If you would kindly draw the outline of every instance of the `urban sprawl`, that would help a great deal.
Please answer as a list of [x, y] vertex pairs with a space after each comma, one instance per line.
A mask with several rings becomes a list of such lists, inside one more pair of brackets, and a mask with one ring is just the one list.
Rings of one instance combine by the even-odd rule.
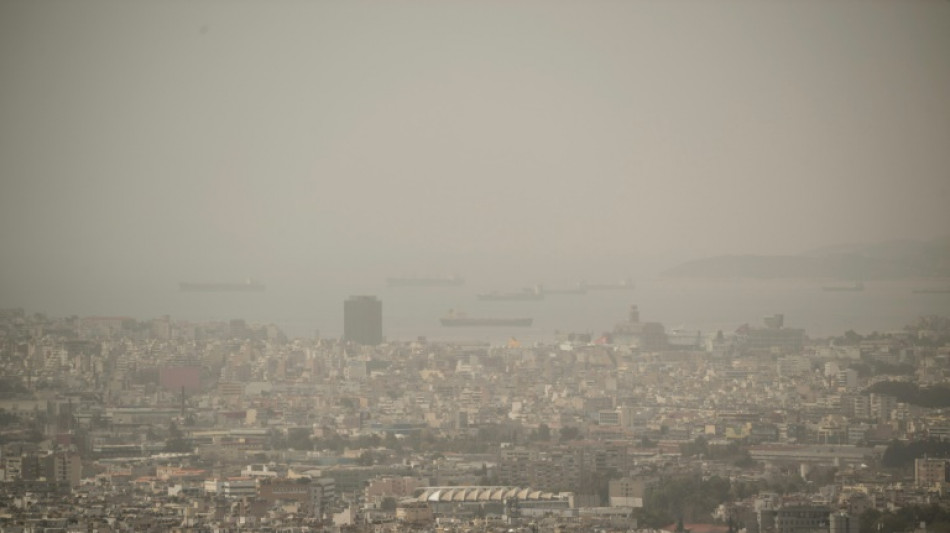
[[123, 317], [53, 317], [20, 309], [0, 310], [0, 532], [72, 532], [543, 531], [843, 532], [950, 531], [950, 319], [932, 315], [884, 332], [843, 332], [835, 338], [812, 338], [777, 314], [731, 331], [683, 332], [642, 320], [635, 305], [624, 320], [600, 333], [559, 334], [548, 343], [469, 343], [382, 339], [379, 320], [354, 307], [343, 338], [288, 339], [277, 326], [229, 322], [197, 323], [162, 317], [144, 321]]

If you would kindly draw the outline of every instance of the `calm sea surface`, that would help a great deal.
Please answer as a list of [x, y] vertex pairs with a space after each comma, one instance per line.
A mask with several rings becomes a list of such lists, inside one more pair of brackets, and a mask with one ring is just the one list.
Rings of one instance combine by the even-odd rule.
[[[332, 288], [285, 286], [270, 281], [266, 291], [255, 293], [180, 293], [175, 286], [144, 297], [128, 312], [141, 320], [169, 313], [173, 319], [198, 320], [225, 320], [242, 317], [250, 322], [278, 324], [291, 337], [341, 336], [343, 300], [350, 294], [372, 294], [383, 300], [384, 336], [396, 340], [410, 340], [423, 335], [431, 340], [477, 340], [500, 343], [512, 336], [527, 342], [555, 340], [558, 331], [599, 334], [612, 329], [615, 324], [626, 319], [630, 305], [638, 305], [642, 321], [659, 321], [669, 329], [701, 330], [705, 334], [721, 330], [729, 332], [744, 324], [760, 325], [762, 317], [783, 312], [787, 327], [804, 328], [810, 337], [836, 336], [850, 329], [862, 333], [894, 331], [924, 315], [950, 313], [950, 293], [918, 294], [915, 289], [950, 288], [950, 281], [866, 281], [864, 291], [823, 291], [823, 285], [849, 285], [818, 281], [770, 281], [748, 280], [706, 281], [637, 280], [635, 289], [590, 291], [585, 294], [549, 295], [541, 301], [511, 302], [478, 301], [476, 294], [487, 289], [474, 287], [388, 288], [382, 281], [374, 286]], [[451, 309], [476, 317], [533, 317], [532, 328], [443, 328], [438, 320]]]

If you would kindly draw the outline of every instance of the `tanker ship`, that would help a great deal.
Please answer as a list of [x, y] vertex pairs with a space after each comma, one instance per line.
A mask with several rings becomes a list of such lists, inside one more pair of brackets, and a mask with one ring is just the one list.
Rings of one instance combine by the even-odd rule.
[[588, 290], [635, 290], [635, 283], [630, 278], [626, 278], [616, 283], [595, 283], [591, 284], [587, 283], [583, 283], [583, 286]]
[[430, 277], [391, 277], [386, 280], [388, 287], [437, 287], [460, 286], [465, 283], [465, 279], [458, 276], [452, 275], [453, 276]]
[[265, 290], [266, 286], [261, 283], [250, 279], [240, 282], [180, 282], [179, 287], [180, 291], [185, 292], [255, 292]]
[[543, 300], [545, 296], [545, 292], [542, 286], [538, 285], [533, 288], [525, 288], [520, 291], [512, 292], [500, 292], [496, 291], [478, 294], [477, 299], [485, 301], [532, 301]]

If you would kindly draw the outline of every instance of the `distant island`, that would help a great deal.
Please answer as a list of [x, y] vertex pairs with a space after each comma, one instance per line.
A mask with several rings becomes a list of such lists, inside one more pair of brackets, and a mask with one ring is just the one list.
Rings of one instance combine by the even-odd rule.
[[950, 278], [950, 237], [929, 241], [900, 240], [866, 245], [846, 245], [824, 248], [797, 255], [726, 255], [703, 258], [683, 263], [662, 273], [665, 278], [703, 278], [816, 279], [820, 278], [845, 280], [901, 279], [924, 278]]

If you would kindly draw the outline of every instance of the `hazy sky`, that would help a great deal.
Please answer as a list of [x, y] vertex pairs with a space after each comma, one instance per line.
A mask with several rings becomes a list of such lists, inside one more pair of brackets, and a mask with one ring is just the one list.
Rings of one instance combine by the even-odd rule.
[[466, 271], [466, 261], [491, 257], [514, 269], [521, 261], [596, 262], [599, 255], [794, 253], [830, 243], [942, 236], [950, 227], [950, 2], [725, 1], [482, 2], [189, 2], [10, 1], [0, 3], [0, 300], [38, 287], [98, 280], [163, 280], [262, 277], [361, 269], [370, 264], [397, 274]]

